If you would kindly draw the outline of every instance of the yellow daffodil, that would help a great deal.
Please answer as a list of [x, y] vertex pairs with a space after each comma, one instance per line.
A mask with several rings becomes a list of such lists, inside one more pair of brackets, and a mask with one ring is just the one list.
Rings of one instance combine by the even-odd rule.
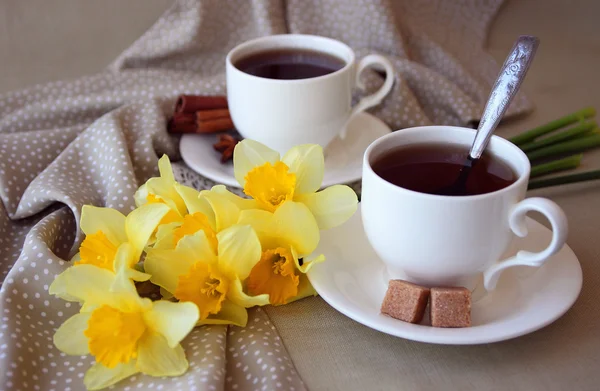
[[262, 249], [260, 261], [252, 268], [247, 281], [247, 290], [250, 295], [268, 294], [271, 304], [280, 305], [305, 297], [316, 294], [305, 274], [313, 265], [324, 260], [322, 255], [312, 260], [307, 260], [303, 257], [312, 253], [318, 244], [320, 236], [317, 223], [307, 207], [301, 203], [285, 202], [273, 213], [262, 210], [245, 210], [240, 213], [239, 224], [247, 224], [252, 226], [257, 233], [261, 243]]
[[356, 210], [358, 202], [355, 192], [347, 186], [337, 185], [318, 191], [322, 183], [324, 172], [324, 161], [323, 150], [319, 145], [309, 144], [297, 146], [291, 149], [280, 159], [279, 153], [258, 142], [246, 139], [236, 145], [234, 152], [234, 173], [237, 180], [243, 188], [245, 194], [253, 198], [261, 209], [274, 212], [286, 202], [292, 201], [302, 203], [308, 207], [316, 220], [320, 229], [327, 229], [340, 225], [350, 218]]
[[180, 194], [186, 205], [189, 213], [183, 216], [180, 222], [171, 223], [160, 225], [156, 234], [157, 241], [154, 245], [154, 249], [171, 249], [175, 248], [180, 240], [187, 235], [191, 235], [201, 230], [204, 232], [213, 250], [216, 252], [218, 247], [217, 234], [223, 230], [228, 228], [237, 222], [239, 215], [239, 208], [230, 198], [216, 191], [207, 191], [197, 192], [196, 190], [180, 185], [175, 185], [176, 191]]
[[151, 178], [135, 192], [134, 198], [137, 206], [149, 204], [164, 204], [170, 207], [170, 211], [164, 217], [160, 224], [166, 224], [181, 221], [183, 217], [187, 214], [187, 208], [185, 202], [175, 187], [179, 185], [175, 180], [169, 158], [166, 154], [159, 160], [158, 164], [160, 176]]
[[[268, 296], [249, 297], [243, 291], [242, 281], [246, 279], [261, 257], [261, 245], [255, 232], [250, 226], [232, 225], [217, 233], [217, 252], [205, 231], [201, 229], [180, 239], [174, 249], [166, 249], [154, 248], [148, 251], [144, 264], [146, 272], [152, 275], [151, 281], [180, 301], [188, 301], [194, 303], [200, 311], [199, 324], [233, 324], [245, 327], [247, 320], [247, 307], [268, 304]], [[224, 219], [224, 227], [230, 220]]]
[[[133, 211], [126, 217], [115, 209], [85, 205], [82, 209], [80, 224], [81, 229], [86, 236], [81, 245], [79, 253], [74, 257], [74, 265], [91, 265], [116, 273], [118, 267], [126, 269], [126, 274], [129, 278], [139, 281], [146, 281], [150, 276], [132, 269], [138, 261], [150, 237], [158, 224], [170, 210], [165, 204], [148, 204]], [[131, 263], [118, 265], [115, 261], [118, 247], [128, 241], [132, 247], [132, 254]]]
[[152, 239], [155, 248], [174, 248], [179, 240], [186, 235], [192, 234], [199, 230], [203, 230], [216, 251], [216, 233], [234, 223], [237, 219], [238, 208], [220, 197], [216, 197], [216, 192], [204, 191], [205, 196], [200, 196], [200, 192], [190, 187], [179, 184], [175, 181], [171, 165], [166, 155], [159, 160], [160, 177], [151, 178], [139, 188], [135, 195], [136, 205], [162, 204], [167, 205], [170, 209], [160, 222], [155, 233], [156, 244]]
[[221, 196], [231, 202], [237, 206], [239, 210], [254, 209], [259, 208], [257, 201], [253, 199], [243, 198], [231, 192], [223, 185], [215, 185], [209, 190], [204, 190], [199, 193], [202, 195], [209, 193], [217, 194]]
[[[165, 301], [155, 301], [139, 297], [132, 282], [128, 279], [118, 279], [117, 275], [105, 268], [100, 268], [87, 264], [69, 268], [52, 285], [62, 293], [61, 297], [67, 297], [85, 303], [80, 312], [67, 320], [59, 327], [54, 336], [54, 343], [58, 349], [67, 354], [80, 356], [90, 354], [95, 357], [96, 362], [85, 374], [84, 383], [88, 389], [94, 390], [105, 388], [139, 372], [153, 376], [177, 376], [183, 374], [189, 366], [180, 342], [193, 328], [199, 317], [198, 308], [191, 303], [176, 303]], [[135, 251], [131, 245], [124, 243], [118, 247], [115, 255], [119, 263], [126, 263], [135, 258]]]

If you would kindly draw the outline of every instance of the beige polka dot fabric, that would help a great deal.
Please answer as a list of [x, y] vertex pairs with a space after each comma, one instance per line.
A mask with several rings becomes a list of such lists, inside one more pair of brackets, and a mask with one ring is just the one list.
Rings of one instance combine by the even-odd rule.
[[[54, 277], [64, 270], [83, 239], [77, 225], [83, 204], [111, 207], [126, 213], [134, 208], [133, 194], [137, 187], [157, 172], [157, 157], [167, 153], [173, 161], [178, 159], [178, 138], [166, 134], [166, 124], [177, 94], [224, 94], [224, 56], [234, 45], [257, 36], [290, 32], [324, 35], [344, 41], [355, 49], [358, 57], [374, 52], [387, 56], [396, 68], [396, 83], [391, 94], [373, 113], [395, 128], [436, 123], [464, 125], [478, 119], [498, 67], [482, 49], [488, 26], [502, 1], [385, 0], [258, 0], [246, 1], [226, 0], [177, 1], [156, 24], [102, 73], [72, 81], [54, 82], [0, 96], [0, 335], [0, 390], [82, 391], [82, 377], [94, 359], [87, 357], [67, 357], [53, 346], [52, 337], [59, 324], [78, 311], [77, 306], [50, 296], [47, 291]], [[254, 309], [247, 327], [199, 326], [182, 342], [191, 366], [186, 374], [176, 378], [153, 378], [139, 374], [112, 386], [117, 390], [301, 390], [306, 389], [265, 309]], [[173, 164], [178, 181], [202, 190], [214, 184], [191, 171], [182, 162]], [[376, 71], [365, 74], [367, 93], [380, 85], [384, 79]], [[528, 112], [531, 104], [521, 95], [511, 106], [510, 114]]]

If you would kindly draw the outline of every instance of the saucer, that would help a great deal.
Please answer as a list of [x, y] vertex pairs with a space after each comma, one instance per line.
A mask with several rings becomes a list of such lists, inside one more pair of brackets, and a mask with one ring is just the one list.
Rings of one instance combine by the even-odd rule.
[[[424, 319], [423, 324], [411, 324], [380, 314], [380, 307], [386, 292], [387, 284], [385, 267], [370, 245], [364, 232], [359, 208], [354, 216], [342, 226], [322, 232], [319, 246], [314, 253], [326, 255], [326, 261], [313, 267], [308, 274], [311, 283], [322, 298], [339, 312], [366, 326], [382, 332], [407, 339], [429, 343], [459, 345], [481, 344], [507, 340], [535, 331], [551, 323], [563, 315], [574, 303], [580, 292], [582, 284], [582, 271], [576, 256], [567, 245], [540, 268], [517, 267], [506, 270], [501, 277], [496, 289], [492, 293], [476, 294], [482, 287], [476, 288], [473, 296], [472, 313], [472, 328], [436, 328], [426, 325], [429, 319]], [[537, 251], [546, 247], [551, 238], [551, 231], [528, 217], [527, 222], [529, 233], [526, 238], [516, 240], [507, 255], [515, 254], [517, 248]]]
[[[361, 179], [362, 173], [362, 158], [367, 147], [376, 139], [392, 131], [385, 123], [373, 115], [363, 112], [354, 116], [348, 125], [348, 131], [345, 139], [336, 138], [325, 148], [325, 169], [322, 187], [353, 182]], [[180, 144], [181, 156], [188, 166], [196, 172], [220, 184], [236, 187], [240, 187], [234, 176], [232, 163], [221, 164], [219, 159], [220, 155], [213, 149], [213, 145], [217, 140], [217, 136], [213, 134], [206, 135], [186, 134], [181, 137]]]

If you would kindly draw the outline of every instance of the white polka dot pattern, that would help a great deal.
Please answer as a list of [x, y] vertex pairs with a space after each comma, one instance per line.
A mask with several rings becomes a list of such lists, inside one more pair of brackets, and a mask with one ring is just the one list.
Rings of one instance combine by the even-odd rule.
[[[165, 125], [177, 94], [223, 94], [225, 90], [224, 55], [234, 46], [253, 37], [290, 32], [324, 35], [344, 41], [355, 49], [358, 58], [373, 52], [387, 56], [395, 67], [397, 81], [390, 96], [372, 112], [395, 128], [437, 123], [463, 125], [478, 118], [498, 68], [482, 49], [488, 26], [502, 1], [382, 0], [293, 0], [209, 1], [179, 0], [147, 32], [102, 73], [76, 80], [53, 82], [0, 96], [0, 299], [0, 390], [83, 390], [82, 377], [94, 359], [88, 357], [68, 357], [56, 349], [52, 342], [53, 331], [65, 320], [78, 311], [78, 305], [51, 297], [46, 290], [56, 275], [63, 271], [83, 238], [76, 224], [83, 205], [109, 206], [127, 214], [134, 207], [133, 194], [138, 185], [157, 172], [157, 157], [167, 153], [173, 161], [178, 159], [178, 138], [166, 134]], [[253, 309], [247, 327], [199, 326], [182, 342], [191, 366], [184, 376], [169, 379], [135, 375], [110, 388], [121, 390], [301, 390], [305, 388], [265, 310]], [[184, 163], [173, 163], [176, 180], [199, 189], [210, 188], [214, 183], [192, 172]], [[375, 71], [365, 72], [366, 94], [382, 85], [383, 78]], [[511, 107], [510, 114], [529, 111], [530, 103], [521, 94]]]

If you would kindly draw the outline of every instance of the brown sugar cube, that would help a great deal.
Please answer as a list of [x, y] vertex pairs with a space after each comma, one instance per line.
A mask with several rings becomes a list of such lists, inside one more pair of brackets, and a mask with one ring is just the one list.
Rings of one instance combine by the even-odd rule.
[[390, 280], [387, 292], [383, 301], [381, 309], [382, 313], [403, 321], [411, 323], [418, 323], [422, 320], [428, 300], [430, 291], [429, 289], [403, 280]]
[[437, 287], [431, 289], [430, 313], [431, 323], [432, 327], [457, 328], [471, 326], [471, 293], [468, 289], [461, 287]]

